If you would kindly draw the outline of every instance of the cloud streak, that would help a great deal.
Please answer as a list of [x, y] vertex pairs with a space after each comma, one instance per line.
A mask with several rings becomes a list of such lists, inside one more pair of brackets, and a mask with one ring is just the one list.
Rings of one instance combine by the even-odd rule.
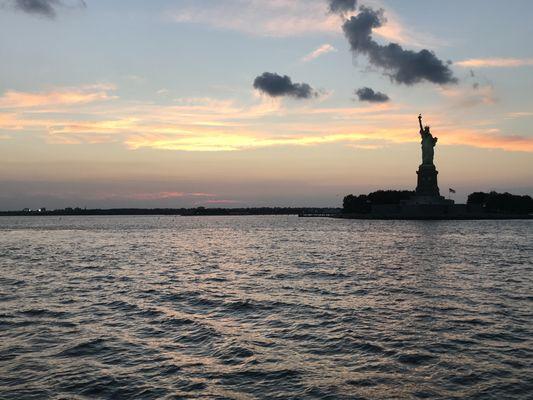
[[453, 64], [455, 65], [467, 68], [512, 68], [528, 66], [533, 66], [533, 58], [527, 58], [523, 59], [517, 58], [483, 58], [481, 59], [471, 59], [460, 61]]
[[[189, 193], [177, 191], [163, 191], [159, 192], [135, 193], [127, 197], [136, 200], [161, 200], [165, 199], [188, 198], [186, 197], [195, 198], [214, 197], [214, 194], [204, 193]], [[123, 195], [119, 195], [115, 197], [124, 197]]]
[[441, 94], [452, 101], [452, 107], [463, 109], [486, 105], [485, 106], [497, 104], [498, 100], [496, 93], [492, 85], [476, 85], [472, 88], [468, 87], [444, 87], [439, 90]]
[[441, 133], [438, 138], [445, 137], [446, 139], [446, 144], [455, 145], [468, 145], [488, 149], [501, 149], [509, 151], [526, 152], [533, 152], [533, 138], [517, 135], [502, 134], [499, 129], [489, 129], [482, 131], [467, 129], [458, 129]]
[[335, 52], [337, 52], [337, 49], [330, 44], [324, 44], [313, 51], [304, 57], [302, 59], [303, 62], [308, 62], [328, 53]]
[[198, 1], [190, 1], [178, 9], [168, 13], [171, 19], [179, 23], [186, 23], [203, 24], [219, 29], [238, 31], [252, 35], [276, 37], [298, 36], [313, 33], [327, 33], [338, 32], [338, 16], [327, 14], [325, 0], [278, 0], [274, 1], [254, 0], [226, 0], [222, 2], [217, 2], [208, 7], [201, 6]]
[[97, 84], [99, 85], [89, 85], [76, 88], [66, 88], [44, 92], [35, 93], [14, 91], [13, 90], [7, 91], [4, 95], [0, 97], [0, 109], [27, 108], [45, 106], [72, 105], [89, 103], [93, 102], [110, 100], [116, 98], [109, 93], [116, 88], [111, 85]]
[[[126, 101], [117, 97], [101, 102], [58, 102], [53, 96], [48, 104], [41, 99], [37, 102], [19, 103], [17, 107], [0, 110], [0, 134], [10, 140], [20, 134], [42, 136], [47, 142], [59, 144], [79, 144], [114, 143], [121, 144], [132, 150], [145, 148], [159, 150], [198, 152], [240, 151], [261, 148], [285, 146], [313, 146], [338, 145], [362, 148], [375, 148], [397, 143], [416, 143], [420, 140], [415, 124], [417, 115], [400, 104], [382, 103], [371, 103], [365, 106], [340, 108], [326, 107], [316, 102], [284, 105], [278, 98], [258, 97], [253, 104], [243, 105], [234, 100], [205, 98], [179, 99], [172, 104], [162, 105], [146, 102]], [[481, 124], [482, 129], [464, 129], [460, 120], [454, 125], [447, 125], [436, 118], [431, 118], [442, 145], [464, 145], [482, 148], [493, 148], [512, 151], [533, 152], [533, 138], [514, 134], [507, 134], [485, 123]], [[449, 94], [452, 100], [462, 98], [460, 93]], [[57, 89], [62, 93], [68, 89]]]
[[[326, 0], [277, 0], [273, 1], [257, 0], [228, 0], [213, 2], [207, 7], [197, 0], [184, 0], [183, 5], [165, 13], [166, 18], [181, 24], [199, 24], [216, 29], [235, 31], [254, 36], [279, 37], [288, 37], [321, 34], [328, 34], [333, 35], [342, 34], [338, 14], [331, 13], [329, 7], [330, 3]], [[375, 30], [376, 35], [405, 44], [413, 45], [418, 47], [442, 44], [426, 33], [422, 34], [417, 34], [404, 24], [400, 20], [394, 13], [388, 12], [388, 24]]]
[[[269, 147], [290, 146], [312, 146], [332, 144], [340, 144], [365, 148], [379, 148], [387, 144], [416, 143], [419, 139], [410, 128], [390, 128], [385, 130], [366, 127], [366, 128], [350, 130], [346, 128], [338, 132], [320, 134], [294, 135], [282, 137], [254, 136], [247, 135], [207, 136], [200, 138], [177, 137], [169, 135], [153, 135], [130, 138], [127, 144], [131, 149], [148, 148], [164, 150], [199, 151], [238, 151]], [[457, 129], [443, 129], [438, 133], [444, 145], [464, 145], [487, 149], [498, 149], [510, 151], [533, 152], [533, 138], [517, 135], [505, 135], [494, 129], [484, 131]], [[376, 142], [369, 147], [368, 141]]]

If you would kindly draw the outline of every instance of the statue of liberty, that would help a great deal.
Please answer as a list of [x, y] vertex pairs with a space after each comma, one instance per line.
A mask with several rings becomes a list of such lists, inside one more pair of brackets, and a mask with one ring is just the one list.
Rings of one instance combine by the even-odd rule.
[[431, 135], [430, 131], [430, 127], [428, 126], [423, 127], [422, 122], [422, 115], [419, 115], [418, 120], [419, 118], [420, 134], [422, 139], [421, 143], [422, 151], [422, 165], [433, 165], [434, 153], [434, 148], [437, 142], [438, 138]]

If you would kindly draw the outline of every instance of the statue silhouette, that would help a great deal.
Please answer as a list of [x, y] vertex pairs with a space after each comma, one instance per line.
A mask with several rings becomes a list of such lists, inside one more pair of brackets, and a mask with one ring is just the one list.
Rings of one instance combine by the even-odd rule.
[[420, 134], [422, 139], [421, 143], [422, 151], [422, 165], [433, 165], [434, 153], [434, 148], [438, 140], [438, 138], [431, 135], [430, 131], [430, 127], [428, 126], [423, 127], [422, 122], [422, 116], [421, 113], [418, 117], [420, 129]]

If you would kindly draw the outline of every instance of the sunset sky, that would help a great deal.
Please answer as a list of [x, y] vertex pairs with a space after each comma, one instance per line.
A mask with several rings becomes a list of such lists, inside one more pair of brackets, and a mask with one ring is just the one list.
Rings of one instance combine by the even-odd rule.
[[[442, 195], [452, 186], [457, 201], [464, 201], [470, 192], [494, 190], [533, 195], [533, 2], [529, 0], [488, 0], [408, 1], [360, 0], [354, 10], [350, 0], [0, 0], [0, 209], [83, 207], [282, 206], [341, 206], [343, 195], [364, 193], [381, 188], [414, 189], [420, 157], [420, 141], [417, 117], [420, 112], [438, 140], [435, 159]], [[373, 23], [365, 37], [365, 23]]]

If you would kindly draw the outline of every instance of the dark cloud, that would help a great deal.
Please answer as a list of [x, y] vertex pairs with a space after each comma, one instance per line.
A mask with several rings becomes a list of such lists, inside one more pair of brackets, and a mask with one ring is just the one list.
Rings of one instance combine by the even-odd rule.
[[358, 97], [360, 101], [363, 101], [379, 103], [388, 102], [390, 99], [387, 95], [381, 92], [376, 92], [372, 89], [368, 87], [364, 87], [355, 91], [355, 93]]
[[79, 0], [72, 2], [75, 4], [66, 4], [60, 0], [12, 0], [12, 3], [15, 8], [27, 13], [32, 14], [38, 15], [50, 18], [55, 18], [56, 14], [56, 8], [61, 6], [72, 7], [70, 6], [79, 7], [86, 7], [86, 4], [84, 0]]
[[418, 52], [403, 49], [398, 43], [392, 43], [381, 45], [372, 39], [372, 29], [381, 27], [386, 21], [383, 10], [374, 10], [367, 7], [361, 6], [359, 14], [345, 21], [343, 25], [343, 30], [350, 44], [352, 52], [356, 55], [363, 54], [367, 56], [371, 64], [384, 70], [389, 77], [396, 83], [411, 85], [424, 81], [440, 84], [456, 83], [457, 79], [453, 75], [448, 63], [443, 62], [431, 51], [424, 49]]
[[293, 83], [290, 77], [286, 75], [282, 76], [275, 73], [266, 72], [254, 79], [253, 87], [273, 97], [288, 96], [300, 99], [315, 97], [317, 96], [317, 92], [312, 87], [306, 83]]
[[56, 14], [54, 7], [60, 3], [56, 0], [15, 0], [14, 4], [16, 8], [31, 14], [35, 14], [51, 18], [54, 18]]
[[329, 4], [329, 11], [332, 13], [339, 14], [343, 15], [347, 13], [355, 10], [357, 6], [357, 0], [328, 0]]

